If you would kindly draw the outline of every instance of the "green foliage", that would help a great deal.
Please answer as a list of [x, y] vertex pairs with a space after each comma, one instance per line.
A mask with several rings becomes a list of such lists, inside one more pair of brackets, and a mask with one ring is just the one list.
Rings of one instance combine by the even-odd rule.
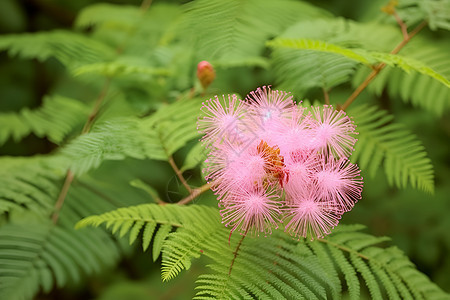
[[67, 31], [62, 31], [58, 30], [56, 31], [45, 32], [30, 34], [23, 34], [0, 36], [0, 50], [8, 50], [9, 55], [15, 55], [27, 59], [35, 58], [41, 61], [54, 57], [67, 67], [72, 68], [78, 67], [82, 65], [102, 61], [106, 59], [114, 57], [114, 52], [109, 46], [83, 35]]
[[45, 97], [43, 105], [37, 109], [31, 110], [27, 108], [22, 109], [19, 113], [0, 113], [0, 145], [4, 144], [11, 136], [16, 143], [31, 133], [39, 137], [48, 137], [49, 140], [59, 145], [68, 135], [81, 127], [88, 115], [89, 110], [86, 105], [76, 100], [60, 96]]
[[421, 74], [429, 76], [444, 84], [445, 86], [450, 87], [450, 81], [443, 76], [421, 62], [413, 59], [396, 55], [353, 48], [354, 49], [340, 47], [336, 45], [321, 41], [308, 39], [294, 39], [296, 40], [279, 38], [269, 42], [268, 45], [272, 47], [279, 47], [310, 50], [338, 54], [369, 66], [372, 66], [376, 63], [383, 63], [390, 66], [394, 66], [400, 68], [406, 72], [415, 71]]
[[147, 158], [167, 161], [172, 154], [198, 135], [195, 124], [200, 106], [199, 101], [194, 99], [186, 99], [176, 103], [162, 108], [156, 113], [148, 117], [139, 119], [135, 118], [119, 119], [99, 125], [93, 131], [78, 138], [71, 143], [63, 150], [63, 154], [72, 160], [71, 170], [76, 174], [82, 174], [93, 168], [97, 168], [103, 160], [123, 160], [126, 156], [140, 159]]
[[284, 234], [276, 233], [266, 238], [254, 238], [248, 237], [244, 239], [230, 271], [230, 267], [237, 238], [232, 240], [232, 248], [223, 242], [227, 237], [227, 231], [223, 230], [222, 235], [216, 235], [214, 240], [210, 240], [203, 246], [204, 252], [214, 263], [209, 266], [214, 273], [199, 276], [196, 299], [216, 298], [221, 299], [257, 297], [263, 299], [339, 299], [341, 291], [347, 293], [350, 299], [360, 299], [363, 285], [367, 287], [373, 299], [389, 298], [394, 299], [447, 299], [446, 295], [424, 275], [417, 271], [412, 264], [397, 247], [381, 248], [374, 245], [384, 242], [387, 238], [379, 238], [360, 232], [361, 226], [340, 226], [334, 233], [325, 239], [311, 242], [293, 240]]
[[[0, 157], [0, 299], [31, 299], [39, 293], [50, 294], [41, 297], [107, 298], [101, 287], [123, 283], [123, 277], [141, 278], [154, 273], [147, 249], [151, 249], [153, 262], [161, 258], [161, 281], [170, 281], [184, 271], [197, 279], [197, 298], [328, 299], [449, 299], [446, 295], [413, 265], [413, 261], [443, 287], [448, 286], [450, 241], [448, 237], [448, 154], [446, 150], [448, 135], [446, 115], [450, 107], [449, 87], [450, 65], [448, 58], [449, 0], [402, 0], [395, 9], [411, 30], [425, 19], [432, 33], [425, 29], [411, 39], [398, 55], [389, 54], [402, 40], [402, 33], [393, 16], [381, 13], [376, 0], [369, 5], [327, 0], [320, 5], [331, 11], [357, 17], [353, 20], [335, 17], [328, 11], [302, 1], [288, 0], [194, 0], [186, 4], [182, 1], [139, 6], [96, 3], [83, 8], [83, 2], [67, 2], [29, 8], [29, 4], [16, 4], [30, 15], [28, 28], [38, 32], [0, 35], [0, 50], [16, 57], [0, 76], [0, 152], [15, 155], [20, 147], [34, 149], [36, 139], [48, 153], [26, 157]], [[244, 95], [258, 86], [276, 83], [274, 88], [293, 92], [297, 100], [321, 98], [328, 91], [332, 105], [343, 102], [379, 62], [387, 65], [347, 111], [357, 125], [358, 141], [352, 158], [371, 178], [365, 181], [364, 197], [352, 212], [344, 215], [342, 222], [364, 222], [375, 235], [388, 235], [410, 256], [411, 261], [396, 247], [379, 247], [388, 239], [359, 232], [362, 227], [339, 225], [328, 238], [315, 241], [293, 240], [279, 229], [267, 237], [243, 237], [222, 226], [217, 205], [217, 198], [210, 193], [196, 198], [201, 204], [181, 205], [167, 204], [189, 195], [178, 180], [181, 172], [192, 187], [205, 182], [199, 171], [208, 150], [199, 142], [196, 124], [202, 101], [216, 95], [235, 93]], [[208, 59], [216, 70], [216, 79], [207, 90], [202, 90], [195, 76], [196, 63]], [[63, 21], [64, 15], [54, 24], [50, 21], [53, 10], [72, 11], [79, 10], [71, 29], [44, 31]], [[125, 256], [129, 258], [105, 279], [92, 279], [94, 274], [110, 270]], [[144, 254], [131, 253], [139, 250], [130, 246], [137, 241], [142, 244]], [[436, 193], [436, 198], [418, 193], [413, 188]], [[21, 104], [9, 105], [14, 101], [31, 105], [13, 113]], [[23, 98], [34, 93], [38, 103]], [[33, 10], [46, 9], [45, 13], [36, 17]], [[169, 168], [169, 162], [180, 166], [180, 171]], [[201, 268], [209, 260], [210, 274]], [[191, 288], [180, 285], [172, 289], [184, 291]], [[54, 203], [64, 199], [60, 212]], [[421, 110], [406, 109], [405, 102]], [[80, 294], [70, 288], [79, 283]], [[428, 131], [421, 132], [424, 123], [429, 125]], [[172, 290], [160, 298], [173, 297]], [[23, 82], [23, 90], [18, 91], [16, 85]], [[154, 294], [153, 286], [143, 291]], [[384, 175], [378, 171], [383, 164]]]
[[0, 212], [3, 213], [7, 212], [14, 208], [18, 208], [23, 207], [38, 212], [45, 213], [51, 210], [55, 198], [59, 189], [56, 182], [60, 177], [57, 173], [49, 172], [49, 168], [46, 168], [47, 162], [41, 158], [14, 158], [2, 157], [0, 160], [1, 164], [0, 175], [2, 179], [0, 182]]
[[[423, 108], [440, 116], [450, 109], [450, 89], [445, 85], [425, 75], [416, 72], [406, 73], [389, 66], [382, 71], [368, 88], [372, 92], [379, 97], [386, 88], [392, 99], [400, 98], [406, 102], [411, 102], [414, 106]], [[415, 47], [410, 47], [405, 50], [409, 57], [420, 60], [433, 69], [447, 78], [450, 78], [450, 62], [446, 59], [450, 46], [448, 43], [437, 44], [428, 40], [421, 40], [415, 43]], [[369, 70], [361, 69], [356, 72], [352, 82], [355, 86], [360, 84], [368, 74]]]
[[263, 50], [265, 41], [270, 37], [280, 32], [296, 19], [301, 18], [306, 19], [314, 17], [328, 16], [325, 12], [306, 3], [284, 0], [275, 2], [266, 0], [239, 1], [229, 0], [204, 1], [194, 1], [186, 6], [185, 26], [190, 34], [195, 37], [196, 48], [199, 49], [197, 56], [202, 59], [212, 60], [223, 65], [231, 64], [231, 66], [255, 64], [261, 66], [261, 61], [258, 57]]
[[[77, 231], [71, 228], [56, 227], [48, 222], [40, 222], [32, 225], [24, 223], [3, 225], [0, 229], [0, 265], [2, 266], [0, 274], [0, 298], [5, 299], [30, 299], [41, 289], [47, 293], [51, 291], [54, 285], [62, 287], [69, 283], [79, 283], [82, 275], [91, 274], [115, 263], [119, 257], [119, 253], [113, 242], [101, 230]], [[103, 238], [103, 242], [97, 242]]]
[[[196, 229], [200, 225], [196, 223], [200, 219], [211, 220], [211, 215], [217, 215], [213, 208], [198, 205], [192, 206], [182, 206], [174, 204], [169, 204], [162, 206], [154, 204], [146, 204], [138, 206], [123, 208], [99, 215], [95, 215], [85, 218], [77, 223], [76, 228], [91, 226], [97, 227], [103, 224], [114, 233], [119, 233], [120, 238], [129, 233], [129, 243], [132, 244], [136, 239], [141, 231], [142, 233], [142, 247], [145, 252], [149, 246], [153, 239], [153, 260], [157, 259], [161, 251], [164, 240], [168, 237], [170, 232], [175, 228], [195, 226]], [[217, 222], [219, 218], [212, 218]]]
[[349, 112], [353, 117], [358, 129], [359, 134], [359, 138], [352, 156], [352, 160], [358, 161], [361, 168], [374, 176], [381, 163], [384, 161], [384, 167], [387, 179], [390, 184], [403, 188], [407, 186], [408, 182], [415, 188], [419, 188], [430, 193], [434, 191], [434, 174], [433, 167], [430, 160], [427, 156], [425, 149], [417, 137], [400, 124], [392, 123], [394, 117], [381, 110], [365, 105], [352, 107]]

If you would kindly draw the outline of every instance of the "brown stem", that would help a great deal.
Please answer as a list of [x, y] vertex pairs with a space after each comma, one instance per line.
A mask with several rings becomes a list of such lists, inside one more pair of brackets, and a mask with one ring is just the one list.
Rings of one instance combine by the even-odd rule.
[[395, 19], [399, 25], [401, 29], [403, 36], [404, 39], [408, 38], [407, 26], [400, 17], [394, 9], [393, 14], [393, 15]]
[[105, 98], [110, 85], [111, 79], [112, 78], [108, 78], [105, 83], [97, 99], [93, 108], [93, 109], [89, 115], [88, 119], [83, 128], [81, 134], [84, 134], [89, 132], [98, 114], [101, 107], [101, 105]]
[[69, 170], [68, 169], [66, 176], [63, 186], [56, 202], [54, 207], [54, 211], [52, 215], [52, 220], [54, 224], [56, 224], [59, 217], [59, 214], [64, 202], [71, 184], [74, 178], [74, 177], [73, 173]]
[[192, 191], [192, 190], [183, 176], [181, 171], [177, 166], [174, 161], [172, 156], [170, 154], [169, 157], [169, 162], [171, 166], [175, 172], [177, 176], [180, 180], [183, 185], [190, 194]]
[[243, 241], [246, 236], [248, 230], [247, 230], [242, 237], [237, 245], [237, 246], [234, 252], [233, 253], [234, 255], [229, 268], [228, 276], [232, 275], [231, 274], [232, 269], [236, 258], [237, 258], [238, 252]]
[[324, 96], [324, 100], [325, 104], [329, 105], [330, 104], [329, 95], [328, 91], [324, 88], [322, 88], [322, 89]]
[[[64, 183], [57, 200], [54, 206], [52, 217], [51, 217], [54, 224], [56, 224], [58, 220], [60, 211], [63, 205], [69, 189], [74, 178], [74, 175], [69, 168], [66, 174]], [[81, 135], [88, 133], [98, 114], [101, 107], [101, 105], [104, 100], [108, 90], [110, 83], [111, 79], [109, 77], [104, 85], [88, 118], [82, 130]]]
[[152, 0], [143, 0], [143, 2], [142, 2], [140, 7], [141, 11], [145, 12], [146, 11], [148, 10], [152, 3]]
[[[373, 70], [359, 86], [355, 90], [349, 97], [346, 101], [340, 108], [342, 110], [346, 110], [353, 102], [359, 95], [368, 85], [378, 74], [386, 65], [385, 63], [380, 63], [373, 68]], [[389, 53], [393, 54], [397, 54], [411, 39], [413, 37], [421, 30], [426, 26], [427, 22], [424, 21], [417, 26], [417, 27], [404, 37], [402, 41]]]
[[209, 183], [208, 183], [204, 185], [191, 191], [190, 195], [183, 199], [178, 202], [177, 204], [182, 205], [184, 205], [190, 202], [196, 198], [203, 193], [207, 191], [211, 188], [211, 184]]

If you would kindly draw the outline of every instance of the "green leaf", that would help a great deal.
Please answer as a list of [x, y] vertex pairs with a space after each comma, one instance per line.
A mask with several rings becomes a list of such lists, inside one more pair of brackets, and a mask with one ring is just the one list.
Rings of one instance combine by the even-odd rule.
[[427, 155], [423, 146], [416, 136], [406, 129], [401, 124], [391, 123], [394, 118], [383, 111], [367, 105], [363, 105], [355, 107], [351, 107], [348, 112], [354, 119], [359, 133], [358, 140], [355, 146], [355, 150], [351, 157], [352, 161], [358, 161], [361, 169], [368, 171], [373, 177], [382, 162], [384, 162], [384, 167], [387, 179], [390, 184], [402, 188], [406, 187], [409, 182], [413, 188], [418, 188], [428, 192], [433, 193], [434, 189], [434, 174], [433, 167], [430, 160]]
[[394, 66], [400, 68], [406, 72], [414, 71], [434, 78], [448, 87], [450, 87], [450, 81], [446, 78], [421, 62], [411, 58], [405, 57], [395, 54], [384, 53], [366, 50], [361, 48], [346, 48], [333, 44], [324, 41], [308, 39], [292, 39], [278, 38], [267, 43], [268, 46], [276, 48], [290, 48], [302, 50], [310, 50], [328, 53], [338, 54], [353, 60], [364, 64], [368, 66], [372, 66], [376, 63], [383, 63], [390, 66]]

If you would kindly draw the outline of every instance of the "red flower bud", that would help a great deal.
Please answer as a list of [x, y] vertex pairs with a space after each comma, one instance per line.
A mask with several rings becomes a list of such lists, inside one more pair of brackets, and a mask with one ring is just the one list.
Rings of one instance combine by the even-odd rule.
[[197, 70], [197, 76], [203, 88], [206, 89], [214, 80], [216, 75], [213, 67], [209, 62], [205, 61], [202, 61], [198, 63]]

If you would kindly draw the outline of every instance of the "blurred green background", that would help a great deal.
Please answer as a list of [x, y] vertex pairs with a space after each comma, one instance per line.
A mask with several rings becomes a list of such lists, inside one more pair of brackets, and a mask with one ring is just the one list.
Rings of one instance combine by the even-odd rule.
[[[392, 243], [404, 251], [420, 270], [426, 274], [443, 289], [450, 293], [450, 120], [448, 112], [438, 118], [430, 112], [415, 108], [401, 101], [392, 101], [387, 93], [382, 93], [379, 98], [367, 93], [363, 96], [394, 114], [397, 122], [404, 124], [416, 134], [423, 143], [435, 168], [436, 194], [432, 195], [408, 187], [403, 190], [388, 186], [381, 168], [374, 179], [365, 175], [364, 197], [351, 212], [345, 215], [341, 222], [348, 224], [359, 223], [367, 225], [370, 232], [375, 235], [385, 235], [392, 238]], [[47, 295], [40, 294], [37, 299], [189, 299], [194, 295], [194, 280], [203, 270], [200, 263], [195, 263], [191, 269], [169, 283], [162, 283], [160, 278], [159, 263], [153, 263], [149, 255], [138, 248], [131, 250], [115, 269], [98, 275], [74, 286], [58, 289]], [[68, 77], [65, 70], [57, 60], [49, 59], [43, 62], [35, 59], [28, 60], [10, 56], [5, 52], [0, 52], [0, 112], [19, 112], [23, 107], [34, 108], [41, 106], [44, 95], [60, 92], [78, 99], [95, 99], [95, 90]], [[37, 0], [1, 0], [0, 5], [0, 34], [34, 32], [57, 29], [71, 29], [78, 12], [88, 5], [100, 2], [141, 6], [141, 1]], [[217, 68], [217, 78], [211, 87], [212, 92], [225, 93], [233, 91], [244, 95], [262, 84], [276, 81], [273, 75], [262, 68]], [[336, 15], [360, 21], [375, 20], [384, 1], [326, 1], [310, 1]], [[9, 139], [0, 149], [0, 155], [23, 156], [49, 153], [58, 147], [47, 139], [31, 134], [19, 142]], [[160, 193], [176, 189], [177, 182], [173, 182], [173, 173], [167, 164], [155, 162], [140, 162], [129, 158], [126, 164], [139, 166], [141, 175], [155, 184]], [[448, 40], [449, 32], [439, 31], [435, 32], [427, 31], [425, 35], [437, 41]], [[201, 174], [199, 168], [185, 174], [192, 182], [201, 184]], [[335, 102], [349, 93], [348, 86], [336, 91]], [[115, 162], [106, 162], [98, 172], [107, 172], [108, 168], [114, 169]], [[155, 1], [151, 4], [166, 3], [183, 4], [189, 1]], [[213, 203], [211, 194], [197, 200]], [[132, 105], [148, 108], [150, 104], [138, 101]], [[186, 149], [176, 154], [175, 160], [185, 157]], [[145, 171], [151, 169], [153, 175], [157, 169], [159, 175], [154, 178]], [[320, 94], [312, 93], [308, 96], [312, 98]]]

